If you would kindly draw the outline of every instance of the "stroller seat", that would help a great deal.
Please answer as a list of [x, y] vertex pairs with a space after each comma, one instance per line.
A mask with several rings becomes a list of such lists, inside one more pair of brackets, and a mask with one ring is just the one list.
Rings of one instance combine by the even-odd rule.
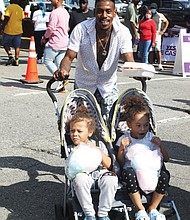
[[[95, 133], [94, 138], [98, 140], [101, 140], [105, 143], [112, 161], [113, 171], [120, 177], [120, 168], [116, 158], [117, 149], [115, 149], [115, 144], [119, 136], [123, 133], [128, 129], [124, 122], [125, 118], [123, 112], [123, 108], [122, 104], [124, 99], [129, 95], [134, 93], [140, 96], [145, 100], [147, 104], [150, 109], [151, 115], [150, 128], [153, 133], [156, 133], [156, 123], [154, 109], [151, 101], [147, 95], [142, 91], [138, 89], [130, 89], [122, 93], [114, 104], [110, 113], [109, 121], [108, 125], [106, 125], [101, 115], [100, 108], [93, 94], [88, 91], [84, 89], [76, 89], [67, 96], [65, 100], [59, 116], [60, 116], [58, 121], [60, 134], [61, 152], [63, 158], [67, 158], [69, 154], [67, 145], [71, 143], [71, 142], [67, 128], [67, 123], [72, 117], [75, 113], [77, 108], [81, 105], [87, 106], [90, 115], [94, 117], [96, 122], [97, 128]], [[76, 197], [70, 180], [65, 176], [64, 192], [62, 204], [55, 204], [55, 214], [57, 220], [73, 220], [84, 219], [84, 215]], [[115, 200], [113, 201], [112, 208], [110, 215], [111, 220], [130, 220], [134, 219], [134, 206], [131, 201], [124, 186], [121, 182], [119, 187], [115, 196]], [[169, 209], [169, 215], [167, 215], [167, 218], [173, 214], [175, 214], [177, 220], [181, 220], [174, 202], [169, 195], [165, 197], [159, 207]], [[95, 187], [91, 191], [95, 208], [96, 210], [99, 192], [99, 188]], [[146, 196], [142, 195], [142, 200], [145, 204], [150, 201], [151, 195]], [[57, 100], [54, 98], [51, 100], [55, 103]], [[51, 94], [51, 98], [54, 96]], [[50, 93], [50, 90], [47, 91]]]

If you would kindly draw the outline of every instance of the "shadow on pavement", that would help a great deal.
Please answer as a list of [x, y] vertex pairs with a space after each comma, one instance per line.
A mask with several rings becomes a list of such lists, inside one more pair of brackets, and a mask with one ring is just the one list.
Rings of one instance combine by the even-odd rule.
[[158, 106], [158, 107], [171, 109], [171, 110], [184, 112], [190, 114], [190, 101], [189, 100], [177, 99], [173, 99], [173, 101], [179, 102], [183, 103], [187, 105], [187, 108], [181, 108], [172, 106], [168, 106], [164, 105], [154, 104], [154, 106]]
[[[56, 167], [43, 163], [38, 160], [31, 158], [27, 157], [13, 156], [8, 157], [1, 157], [0, 162], [0, 169], [2, 170], [7, 168], [10, 169], [15, 169], [15, 172], [22, 171], [26, 171], [28, 176], [28, 181], [24, 181], [13, 184], [8, 184], [5, 186], [0, 186], [1, 198], [0, 202], [0, 206], [6, 208], [10, 213], [8, 216], [7, 220], [32, 220], [36, 219], [45, 220], [50, 220], [54, 219], [54, 205], [61, 202], [63, 198], [63, 189], [64, 183], [60, 180], [60, 176], [64, 176], [64, 169], [61, 167]], [[164, 146], [166, 146], [168, 150], [171, 159], [171, 163], [173, 163], [186, 166], [190, 165], [189, 159], [190, 157], [190, 151], [188, 146], [178, 143], [173, 142], [163, 141]], [[179, 213], [182, 219], [187, 219], [189, 215], [189, 192], [178, 187], [170, 186], [170, 195], [173, 199], [176, 204]], [[39, 179], [44, 177], [42, 176], [50, 176], [55, 181], [40, 181]]]
[[[46, 88], [39, 87], [38, 85], [41, 85], [41, 83], [37, 84], [34, 84], [22, 83], [20, 80], [11, 78], [3, 78], [5, 79], [13, 81], [14, 82], [7, 81], [9, 82], [1, 82], [1, 86], [10, 87], [14, 87], [26, 89], [38, 90], [42, 91], [46, 91]], [[23, 80], [25, 78], [24, 74], [23, 76]], [[22, 80], [22, 77], [21, 78]]]
[[[14, 87], [26, 89], [42, 91], [46, 91], [46, 84], [44, 88], [40, 86], [42, 84], [40, 83], [22, 83], [20, 80], [12, 78], [4, 77], [1, 78], [9, 80], [6, 82], [0, 82], [1, 87], [2, 86], [9, 87]], [[38, 75], [39, 79], [42, 80], [49, 80], [53, 77], [50, 76]], [[69, 81], [70, 84], [74, 84], [74, 79], [70, 78]], [[22, 75], [20, 79], [25, 79], [25, 75]], [[67, 86], [66, 87], [67, 89]]]
[[[28, 181], [24, 181], [13, 184], [6, 183], [6, 186], [0, 186], [1, 197], [0, 202], [0, 206], [5, 208], [10, 212], [8, 215], [7, 220], [38, 220], [50, 220], [54, 219], [54, 206], [57, 202], [62, 200], [63, 194], [64, 184], [59, 178], [60, 175], [64, 175], [64, 169], [61, 167], [55, 167], [41, 162], [32, 158], [26, 157], [13, 156], [11, 157], [1, 157], [0, 162], [0, 168], [15, 169], [15, 172], [22, 171], [26, 171], [28, 176]], [[55, 179], [52, 181], [43, 181], [38, 179], [42, 178], [43, 180], [43, 176], [51, 176], [51, 179]]]
[[[167, 141], [163, 141], [163, 144], [166, 148], [169, 154], [170, 159], [170, 163], [175, 164], [177, 164], [181, 166], [190, 166], [190, 160], [189, 162], [190, 154], [190, 150], [189, 146], [185, 145], [180, 143]], [[190, 192], [177, 187], [171, 186], [170, 189], [171, 196], [173, 199], [176, 205], [181, 218], [183, 220], [187, 219], [189, 215], [189, 208], [190, 196]], [[189, 182], [190, 180], [190, 179], [182, 178], [179, 182], [181, 181], [182, 183], [185, 179], [185, 182]], [[172, 176], [171, 174], [171, 178], [172, 180]], [[177, 177], [175, 176], [175, 178], [179, 178]]]
[[186, 166], [190, 166], [190, 160], [189, 162], [190, 154], [190, 150], [189, 146], [176, 142], [163, 141], [163, 145], [166, 147], [169, 154], [170, 159], [170, 163], [182, 165]]

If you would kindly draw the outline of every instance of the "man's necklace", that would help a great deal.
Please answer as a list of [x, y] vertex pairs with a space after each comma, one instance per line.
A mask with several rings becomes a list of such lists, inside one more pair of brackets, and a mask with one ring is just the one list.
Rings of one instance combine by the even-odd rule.
[[108, 51], [106, 50], [107, 44], [108, 44], [111, 33], [111, 30], [110, 32], [106, 42], [105, 41], [105, 45], [104, 46], [98, 35], [97, 33], [98, 41], [99, 41], [101, 46], [103, 50], [101, 54], [103, 55], [101, 56], [106, 56]]

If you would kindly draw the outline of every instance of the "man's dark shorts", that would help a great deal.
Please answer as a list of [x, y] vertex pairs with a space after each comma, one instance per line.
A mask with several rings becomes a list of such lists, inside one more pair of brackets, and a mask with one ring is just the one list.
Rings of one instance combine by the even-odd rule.
[[21, 40], [21, 36], [23, 35], [19, 34], [17, 35], [12, 35], [6, 34], [4, 33], [2, 37], [2, 45], [5, 46], [11, 46], [9, 47], [13, 46], [15, 48], [20, 48]]

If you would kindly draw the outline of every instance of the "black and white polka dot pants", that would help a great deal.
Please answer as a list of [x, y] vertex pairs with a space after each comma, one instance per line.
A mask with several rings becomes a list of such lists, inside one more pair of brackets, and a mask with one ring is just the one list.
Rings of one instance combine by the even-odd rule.
[[[138, 191], [140, 191], [140, 187], [139, 187], [136, 175], [134, 169], [130, 167], [131, 168], [125, 169], [122, 172], [122, 182], [123, 180], [126, 184], [126, 188], [129, 194], [130, 193], [134, 193]], [[157, 187], [156, 187], [155, 191], [160, 194], [165, 194], [168, 190], [169, 176], [167, 171], [162, 169], [160, 173], [160, 175], [158, 181]]]

